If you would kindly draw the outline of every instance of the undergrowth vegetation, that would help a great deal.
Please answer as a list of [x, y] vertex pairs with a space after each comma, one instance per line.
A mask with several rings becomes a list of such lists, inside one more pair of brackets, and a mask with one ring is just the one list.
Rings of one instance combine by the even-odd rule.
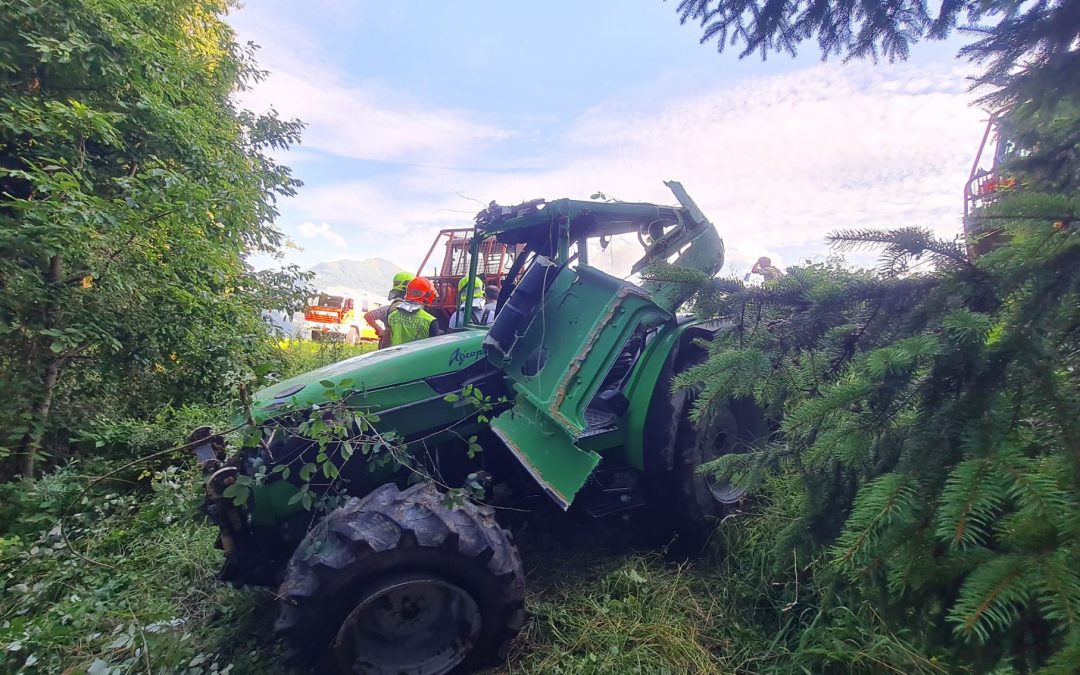
[[[191, 428], [205, 424], [224, 427], [227, 406], [164, 406], [149, 418], [102, 421], [83, 433], [82, 441], [98, 447], [92, 458], [76, 460], [30, 484], [18, 482], [0, 484], [0, 672], [90, 672], [96, 674], [137, 672], [244, 673], [272, 671], [275, 656], [267, 621], [272, 595], [258, 591], [233, 589], [215, 580], [223, 555], [214, 547], [216, 530], [202, 523], [198, 513], [203, 481], [185, 452], [170, 452]], [[283, 340], [267, 351], [273, 358], [264, 365], [267, 377], [285, 377], [371, 350], [369, 346]], [[128, 467], [133, 459], [157, 454], [153, 460]]]
[[524, 673], [580, 673], [603, 672], [646, 673], [723, 672], [721, 657], [728, 645], [718, 609], [707, 593], [707, 576], [697, 574], [688, 566], [667, 566], [657, 558], [645, 556], [620, 559], [592, 566], [590, 577], [582, 577], [577, 568], [564, 577], [570, 582], [540, 588], [531, 607], [535, 619], [521, 642], [520, 667]]
[[298, 141], [301, 123], [237, 109], [232, 96], [264, 76], [221, 15], [233, 4], [227, 0], [121, 0], [42, 2], [35, 0], [7, 0], [0, 25], [0, 387], [0, 481], [17, 476], [32, 480], [42, 470], [84, 455], [87, 448], [67, 441], [87, 429], [87, 421], [152, 416], [160, 406], [224, 402], [236, 378], [270, 356], [265, 310], [293, 312], [301, 307], [303, 274], [296, 265], [257, 271], [247, 262], [251, 254], [278, 255], [285, 240], [274, 224], [278, 199], [294, 194], [299, 182], [270, 155]]
[[[97, 489], [84, 493], [90, 467], [74, 464], [39, 481], [29, 491], [4, 490], [4, 519], [13, 525], [0, 538], [0, 573], [4, 589], [0, 599], [0, 670], [8, 672], [179, 672], [202, 673], [227, 672], [230, 665], [243, 673], [261, 670], [273, 654], [249, 641], [261, 594], [233, 590], [213, 578], [221, 559], [211, 530], [194, 521], [198, 483], [190, 470], [173, 467], [140, 477], [140, 471], [117, 475]], [[66, 541], [56, 521], [64, 512]]]

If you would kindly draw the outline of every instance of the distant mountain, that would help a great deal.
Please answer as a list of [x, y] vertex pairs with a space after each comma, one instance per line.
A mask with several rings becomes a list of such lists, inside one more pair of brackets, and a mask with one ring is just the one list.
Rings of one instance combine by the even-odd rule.
[[405, 270], [391, 262], [381, 258], [371, 258], [363, 260], [343, 260], [319, 263], [308, 270], [314, 274], [314, 278], [308, 283], [318, 290], [334, 292], [350, 292], [355, 295], [367, 294], [377, 297], [385, 297], [392, 284], [392, 279], [395, 274]]

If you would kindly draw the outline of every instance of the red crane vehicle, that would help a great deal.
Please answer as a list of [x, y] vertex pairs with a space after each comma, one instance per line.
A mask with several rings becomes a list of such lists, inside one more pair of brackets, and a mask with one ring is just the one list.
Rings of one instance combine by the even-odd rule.
[[964, 188], [964, 217], [963, 221], [969, 257], [973, 259], [1000, 244], [1003, 236], [1001, 228], [988, 223], [983, 216], [984, 208], [998, 200], [1003, 192], [1014, 189], [1017, 185], [1017, 180], [1002, 170], [1002, 165], [1009, 159], [1017, 155], [1017, 150], [1002, 131], [1000, 118], [992, 114], [988, 121], [967, 181]]
[[[458, 284], [462, 278], [468, 276], [474, 229], [470, 228], [441, 229], [416, 273], [428, 278], [436, 288], [438, 295], [437, 302], [432, 306], [433, 312], [445, 330], [449, 320], [460, 304]], [[518, 245], [500, 243], [493, 238], [487, 238], [478, 243], [476, 276], [486, 285], [501, 286], [513, 261], [523, 247]]]

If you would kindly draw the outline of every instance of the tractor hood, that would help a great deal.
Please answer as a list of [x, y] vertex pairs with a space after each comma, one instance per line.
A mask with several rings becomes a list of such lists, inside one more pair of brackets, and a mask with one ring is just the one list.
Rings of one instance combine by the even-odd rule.
[[324, 402], [326, 398], [327, 383], [368, 394], [381, 390], [457, 371], [473, 364], [483, 357], [482, 342], [487, 330], [472, 329], [366, 353], [283, 381], [257, 392], [253, 401], [253, 411], [256, 422], [261, 422], [294, 403], [301, 407]]

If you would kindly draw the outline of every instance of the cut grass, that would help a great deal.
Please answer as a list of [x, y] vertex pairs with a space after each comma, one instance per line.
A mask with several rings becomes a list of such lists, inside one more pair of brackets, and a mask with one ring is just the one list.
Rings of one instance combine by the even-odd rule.
[[519, 643], [516, 662], [511, 669], [526, 673], [723, 673], [719, 663], [728, 645], [717, 629], [720, 613], [705, 591], [705, 578], [689, 564], [667, 565], [658, 555], [646, 556], [631, 555], [590, 569], [576, 569], [554, 585], [536, 589], [531, 607], [533, 619]]
[[[198, 495], [194, 476], [180, 480], [174, 475], [155, 482], [153, 493], [96, 491], [87, 494], [67, 521], [71, 547], [50, 521], [39, 534], [28, 536], [25, 525], [19, 533], [4, 532], [6, 546], [0, 553], [0, 672], [81, 673], [172, 672], [219, 673], [232, 664], [232, 672], [267, 672], [274, 659], [274, 647], [263, 637], [269, 635], [265, 611], [256, 611], [268, 594], [230, 588], [214, 579], [222, 554], [213, 547], [214, 531], [193, 521], [193, 496]], [[76, 496], [84, 483], [62, 470], [30, 487], [25, 501], [33, 503], [38, 490]]]

